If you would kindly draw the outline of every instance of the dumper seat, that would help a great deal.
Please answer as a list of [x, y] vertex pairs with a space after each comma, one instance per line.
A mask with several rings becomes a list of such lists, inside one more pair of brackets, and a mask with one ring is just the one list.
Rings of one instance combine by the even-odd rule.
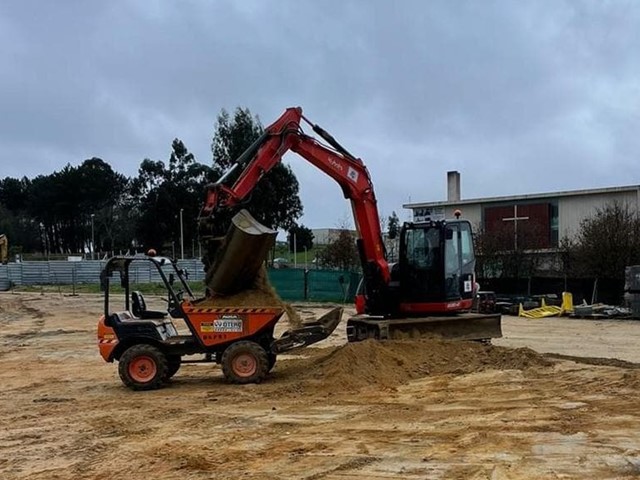
[[166, 316], [166, 312], [159, 311], [147, 310], [146, 303], [142, 294], [140, 291], [134, 291], [131, 293], [132, 311], [133, 315], [138, 318], [143, 319], [161, 319]]

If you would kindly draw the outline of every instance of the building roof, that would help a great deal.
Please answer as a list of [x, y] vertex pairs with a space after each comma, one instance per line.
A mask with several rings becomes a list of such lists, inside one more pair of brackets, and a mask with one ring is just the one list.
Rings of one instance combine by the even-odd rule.
[[459, 200], [455, 201], [443, 201], [423, 202], [403, 204], [403, 208], [411, 209], [438, 206], [455, 206], [459, 205], [480, 204], [539, 199], [564, 197], [575, 196], [594, 195], [626, 192], [635, 191], [640, 191], [640, 185], [631, 185], [629, 186], [611, 187], [592, 189], [574, 190], [568, 191], [552, 192], [494, 197], [489, 197]]

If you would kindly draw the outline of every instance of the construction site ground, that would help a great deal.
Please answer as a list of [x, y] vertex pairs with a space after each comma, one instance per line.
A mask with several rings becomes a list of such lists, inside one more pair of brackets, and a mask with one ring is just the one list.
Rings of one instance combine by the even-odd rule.
[[[184, 365], [166, 389], [135, 393], [121, 385], [116, 364], [106, 364], [98, 355], [94, 327], [103, 307], [99, 295], [67, 296], [50, 293], [0, 294], [0, 478], [5, 479], [308, 479], [344, 480], [367, 479], [558, 479], [619, 479], [640, 477], [640, 352], [638, 345], [640, 322], [574, 320], [560, 317], [537, 320], [503, 317], [504, 336], [491, 347], [477, 343], [448, 343], [437, 341], [364, 342], [347, 346], [343, 324], [327, 341], [293, 355], [282, 356], [268, 380], [258, 385], [236, 386], [225, 383], [220, 368], [212, 364]], [[308, 305], [297, 307], [303, 318], [318, 316], [327, 309]]]

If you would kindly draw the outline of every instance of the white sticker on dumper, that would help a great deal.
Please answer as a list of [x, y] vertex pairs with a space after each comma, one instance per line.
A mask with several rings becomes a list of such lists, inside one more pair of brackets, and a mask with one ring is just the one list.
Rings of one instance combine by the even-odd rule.
[[471, 292], [472, 290], [472, 281], [468, 280], [466, 281], [464, 281], [464, 292]]
[[213, 332], [224, 333], [243, 332], [243, 320], [239, 317], [235, 315], [225, 315], [220, 318], [215, 320], [214, 319]]

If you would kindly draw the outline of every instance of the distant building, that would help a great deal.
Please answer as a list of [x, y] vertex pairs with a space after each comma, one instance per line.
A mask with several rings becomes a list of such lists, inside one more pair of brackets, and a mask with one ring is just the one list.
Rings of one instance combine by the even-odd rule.
[[414, 222], [429, 219], [453, 218], [455, 210], [460, 210], [463, 218], [470, 220], [476, 231], [481, 229], [488, 233], [505, 230], [511, 233], [516, 247], [518, 240], [518, 231], [530, 231], [535, 227], [536, 239], [530, 248], [543, 249], [553, 249], [558, 246], [559, 240], [565, 236], [574, 236], [579, 230], [581, 221], [597, 212], [595, 211], [614, 201], [640, 211], [640, 185], [519, 195], [470, 199], [461, 199], [460, 174], [456, 170], [447, 173], [447, 201], [409, 203], [402, 206], [412, 210]]

